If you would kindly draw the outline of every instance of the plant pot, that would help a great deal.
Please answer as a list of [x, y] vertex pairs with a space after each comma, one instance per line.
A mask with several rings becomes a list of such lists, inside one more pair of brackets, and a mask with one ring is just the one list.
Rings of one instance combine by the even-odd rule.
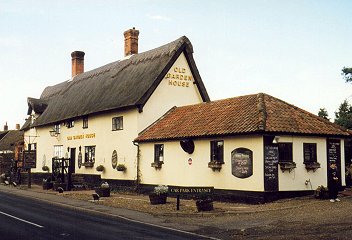
[[150, 203], [153, 205], [162, 204], [166, 204], [167, 197], [167, 193], [157, 194], [152, 193], [152, 194], [149, 195]]
[[97, 187], [99, 188], [95, 188], [95, 192], [101, 197], [110, 197], [110, 195], [111, 189], [109, 188], [105, 188]]
[[67, 189], [67, 184], [63, 183], [59, 183], [55, 182], [53, 184], [53, 189], [54, 191], [58, 191], [59, 186], [60, 187], [64, 190], [66, 191]]
[[53, 182], [43, 182], [42, 186], [43, 188], [43, 190], [48, 190], [53, 188]]
[[212, 211], [214, 209], [213, 206], [213, 200], [211, 199], [206, 199], [204, 200], [196, 200], [196, 203], [197, 209], [199, 212], [202, 211]]

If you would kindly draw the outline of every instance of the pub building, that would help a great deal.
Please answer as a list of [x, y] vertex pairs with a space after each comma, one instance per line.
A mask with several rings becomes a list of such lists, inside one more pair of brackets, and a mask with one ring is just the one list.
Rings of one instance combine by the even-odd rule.
[[344, 159], [344, 140], [349, 137], [348, 132], [337, 125], [274, 97], [263, 93], [254, 94], [187, 106], [175, 107], [139, 135], [137, 139], [141, 153], [139, 161], [142, 174], [141, 182], [147, 184], [159, 184], [189, 186], [209, 186], [214, 187], [215, 197], [219, 199], [236, 200], [251, 202], [266, 202], [281, 198], [299, 196], [311, 194], [319, 185], [328, 186], [328, 167], [330, 162], [336, 162], [339, 168], [340, 187], [345, 185]]
[[320, 185], [327, 186], [328, 162], [337, 161], [341, 176], [340, 186], [345, 186], [344, 170], [344, 139], [349, 137], [348, 132], [336, 125], [278, 99], [262, 93], [211, 102], [193, 58], [193, 47], [189, 40], [184, 36], [172, 42], [149, 51], [138, 53], [138, 43], [139, 31], [133, 28], [124, 32], [125, 42], [125, 57], [117, 61], [87, 72], [84, 71], [84, 52], [76, 51], [72, 53], [72, 78], [53, 86], [46, 87], [39, 98], [28, 98], [28, 118], [23, 127], [26, 150], [34, 151], [35, 161], [31, 169], [34, 182], [42, 179], [45, 174], [44, 167], [48, 167], [51, 173], [55, 168], [55, 160], [64, 158], [72, 176], [96, 186], [102, 181], [107, 181], [115, 188], [125, 186], [147, 191], [159, 184], [176, 186], [199, 187], [214, 187], [215, 196], [236, 200], [260, 202], [269, 201], [281, 197], [311, 193]]

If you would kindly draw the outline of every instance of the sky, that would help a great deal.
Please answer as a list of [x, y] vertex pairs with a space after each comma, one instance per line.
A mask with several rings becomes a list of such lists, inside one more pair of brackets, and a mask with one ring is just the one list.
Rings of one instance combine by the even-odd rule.
[[344, 66], [352, 68], [352, 1], [319, 0], [219, 0], [213, 1], [197, 0], [128, 0], [81, 0], [42, 1], [38, 0], [0, 0], [0, 131], [7, 121], [9, 129], [14, 129], [16, 123], [23, 124], [27, 116], [27, 97], [39, 98], [44, 88], [71, 79], [71, 52], [78, 50], [85, 52], [85, 72], [123, 58], [124, 37], [122, 32], [133, 27], [139, 30], [139, 52], [143, 52], [168, 43], [184, 35], [188, 37], [193, 45], [195, 61], [210, 98], [214, 100], [263, 92], [315, 114], [323, 107], [327, 109], [330, 118], [334, 118], [334, 113], [345, 99], [352, 101], [352, 85], [344, 81], [341, 75], [341, 70]]

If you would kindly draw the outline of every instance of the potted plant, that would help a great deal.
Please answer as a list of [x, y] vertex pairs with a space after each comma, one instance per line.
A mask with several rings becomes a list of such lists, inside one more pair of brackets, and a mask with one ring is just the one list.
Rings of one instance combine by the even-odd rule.
[[118, 172], [119, 171], [124, 171], [122, 172], [126, 171], [127, 168], [126, 167], [124, 164], [118, 164], [116, 168]]
[[53, 188], [53, 182], [52, 182], [50, 177], [46, 179], [43, 179], [42, 185], [43, 189], [44, 190], [48, 190]]
[[111, 190], [109, 184], [107, 182], [103, 182], [100, 186], [100, 187], [95, 188], [95, 192], [101, 197], [110, 197], [110, 194]]
[[49, 172], [49, 170], [50, 170], [48, 166], [44, 165], [42, 168], [43, 171]]
[[152, 205], [163, 204], [165, 204], [167, 199], [168, 187], [164, 185], [160, 185], [155, 187], [153, 192], [149, 194], [149, 198]]
[[105, 168], [104, 167], [103, 165], [100, 165], [96, 167], [96, 170], [100, 172], [103, 172]]
[[201, 211], [212, 211], [214, 209], [213, 206], [213, 199], [208, 195], [203, 194], [205, 195], [200, 195], [198, 199], [196, 201], [197, 210], [200, 212]]

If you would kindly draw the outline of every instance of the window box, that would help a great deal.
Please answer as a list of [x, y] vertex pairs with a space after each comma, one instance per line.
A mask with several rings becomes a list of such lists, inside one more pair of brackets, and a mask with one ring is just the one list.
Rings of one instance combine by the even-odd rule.
[[222, 164], [224, 164], [223, 162], [215, 161], [211, 161], [208, 163], [208, 167], [212, 169], [214, 171], [220, 171], [222, 167]]
[[157, 169], [159, 169], [163, 166], [161, 165], [165, 162], [159, 161], [157, 162], [155, 162], [151, 163], [151, 167], [153, 167]]
[[305, 166], [307, 170], [308, 171], [312, 170], [314, 173], [319, 167], [320, 169], [320, 163], [316, 162], [304, 162]]
[[83, 165], [81, 166], [89, 167], [93, 167], [94, 166], [94, 162], [85, 162], [81, 164]]
[[280, 168], [282, 171], [283, 172], [288, 170], [290, 173], [295, 167], [296, 169], [296, 163], [294, 162], [279, 162]]

